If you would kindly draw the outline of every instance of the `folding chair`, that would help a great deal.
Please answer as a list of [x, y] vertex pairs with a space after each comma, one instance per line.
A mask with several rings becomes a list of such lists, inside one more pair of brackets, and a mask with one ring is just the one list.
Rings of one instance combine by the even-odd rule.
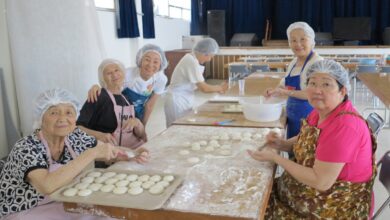
[[367, 118], [368, 125], [369, 125], [375, 136], [377, 136], [380, 131], [384, 126], [385, 125], [385, 121], [375, 112], [373, 112], [369, 114]]
[[250, 71], [251, 73], [260, 72], [269, 72], [270, 70], [269, 65], [267, 64], [251, 64], [250, 67]]
[[246, 64], [232, 63], [233, 64], [229, 64], [228, 73], [229, 74], [228, 77], [229, 87], [233, 85], [234, 83], [235, 82], [249, 75], [250, 74], [248, 66]]
[[383, 66], [380, 68], [380, 72], [383, 73], [390, 73], [390, 66]]
[[362, 101], [364, 102], [365, 101], [364, 99], [368, 93], [368, 89], [363, 85], [359, 85], [362, 84], [359, 82], [358, 84], [357, 79], [357, 74], [362, 73], [377, 73], [378, 71], [378, 67], [375, 65], [357, 65], [356, 71], [355, 72], [352, 76], [353, 82], [353, 102], [356, 106], [356, 98], [358, 90], [359, 88], [359, 92], [361, 92]]
[[387, 151], [384, 155], [379, 161], [377, 164], [379, 168], [380, 165], [379, 178], [379, 180], [386, 189], [388, 193], [388, 196], [386, 200], [375, 213], [372, 219], [377, 219], [379, 215], [383, 212], [384, 208], [390, 204], [390, 158], [390, 151]]

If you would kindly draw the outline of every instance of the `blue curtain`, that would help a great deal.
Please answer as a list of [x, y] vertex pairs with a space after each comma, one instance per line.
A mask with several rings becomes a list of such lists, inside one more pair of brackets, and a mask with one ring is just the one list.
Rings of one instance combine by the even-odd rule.
[[117, 17], [117, 30], [118, 38], [135, 38], [140, 36], [138, 26], [137, 15], [135, 3], [135, 0], [118, 0], [116, 15]]
[[[363, 43], [368, 44], [378, 44], [382, 43], [382, 34], [385, 27], [390, 27], [390, 0], [245, 0], [192, 0], [192, 11], [191, 34], [207, 34], [207, 29], [202, 28], [207, 26], [207, 16], [205, 16], [208, 10], [225, 10], [226, 18], [226, 34], [229, 40], [234, 33], [255, 33], [261, 39], [264, 37], [265, 25], [267, 19], [271, 20], [272, 28], [272, 39], [287, 39], [286, 30], [289, 24], [296, 21], [304, 21], [311, 25], [316, 32], [332, 32], [334, 17], [371, 17], [371, 40]], [[203, 12], [203, 16], [200, 20], [199, 12]], [[199, 5], [199, 1], [204, 3]]]
[[143, 23], [143, 38], [155, 38], [154, 16], [153, 9], [153, 0], [142, 0], [142, 11], [143, 15], [142, 19]]

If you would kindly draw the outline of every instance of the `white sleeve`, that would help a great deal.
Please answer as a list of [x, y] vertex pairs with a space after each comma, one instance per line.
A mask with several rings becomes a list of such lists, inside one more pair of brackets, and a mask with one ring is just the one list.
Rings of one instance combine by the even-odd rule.
[[161, 72], [156, 73], [156, 81], [155, 86], [153, 90], [154, 93], [158, 94], [162, 94], [165, 90], [166, 85], [168, 80], [166, 76], [163, 72], [164, 71], [159, 71]]

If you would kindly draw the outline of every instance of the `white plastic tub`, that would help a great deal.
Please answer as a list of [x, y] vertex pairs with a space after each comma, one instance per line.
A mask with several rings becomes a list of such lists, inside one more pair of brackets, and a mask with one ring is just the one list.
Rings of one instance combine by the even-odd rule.
[[269, 122], [278, 120], [280, 118], [282, 111], [284, 100], [277, 98], [272, 98], [266, 99], [261, 96], [257, 96], [259, 97], [245, 97], [241, 98], [239, 102], [243, 107], [243, 111], [245, 118], [252, 121], [261, 122]]

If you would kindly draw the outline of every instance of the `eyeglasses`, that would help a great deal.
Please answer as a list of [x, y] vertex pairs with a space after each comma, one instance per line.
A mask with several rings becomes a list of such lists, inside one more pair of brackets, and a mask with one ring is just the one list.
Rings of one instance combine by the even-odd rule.
[[319, 88], [324, 91], [329, 91], [335, 88], [336, 86], [337, 88], [337, 85], [333, 83], [325, 82], [319, 82], [309, 81], [307, 84], [307, 88], [316, 89], [314, 88]]

